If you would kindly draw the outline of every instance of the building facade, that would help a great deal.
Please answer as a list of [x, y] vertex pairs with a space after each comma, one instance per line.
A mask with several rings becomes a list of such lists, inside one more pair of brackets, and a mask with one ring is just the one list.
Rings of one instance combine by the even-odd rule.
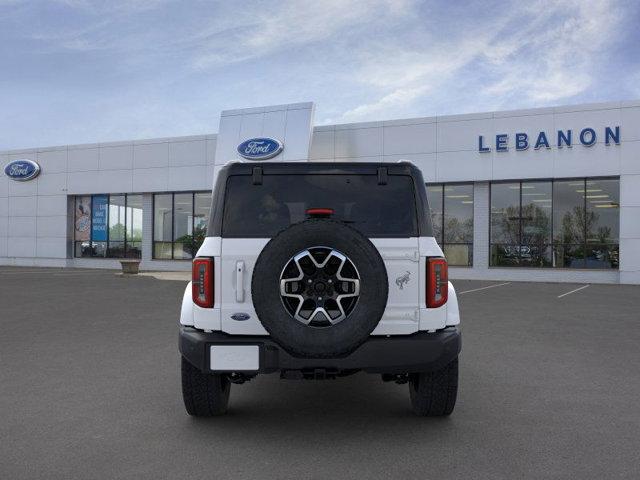
[[322, 126], [313, 126], [314, 104], [308, 103], [223, 111], [218, 134], [30, 149], [0, 152], [0, 164], [6, 165], [0, 179], [0, 264], [104, 268], [119, 268], [118, 258], [142, 258], [142, 269], [186, 270], [206, 231], [214, 176], [226, 162], [239, 159], [238, 145], [257, 136], [278, 140], [283, 151], [268, 161], [411, 161], [421, 168], [425, 178], [436, 236], [444, 249], [454, 278], [622, 283], [640, 284], [640, 100], [610, 103]]

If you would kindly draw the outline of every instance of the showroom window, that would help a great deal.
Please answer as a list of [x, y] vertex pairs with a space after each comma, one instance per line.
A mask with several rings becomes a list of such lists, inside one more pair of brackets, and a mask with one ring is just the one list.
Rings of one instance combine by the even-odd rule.
[[431, 213], [434, 232], [434, 236], [443, 249], [449, 265], [456, 266], [471, 266], [473, 262], [473, 183], [464, 184], [433, 184], [427, 185], [428, 199]]
[[142, 194], [120, 194], [116, 195], [100, 194], [100, 195], [75, 196], [74, 233], [74, 256], [79, 257], [128, 258], [140, 258], [142, 246]]
[[536, 181], [496, 182], [491, 184], [490, 252], [491, 266], [586, 268], [605, 269], [618, 267], [619, 219], [619, 179], [594, 179], [589, 178], [557, 181]]
[[153, 235], [153, 258], [158, 259], [192, 259], [204, 240], [211, 203], [211, 192], [181, 192], [179, 193], [170, 193], [154, 194]]

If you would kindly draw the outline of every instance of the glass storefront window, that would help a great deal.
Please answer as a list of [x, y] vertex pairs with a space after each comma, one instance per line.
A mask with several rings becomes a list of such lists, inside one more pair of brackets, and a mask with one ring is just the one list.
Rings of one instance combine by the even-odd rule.
[[156, 194], [154, 197], [154, 240], [153, 257], [157, 259], [172, 259], [172, 217], [173, 205], [172, 207], [173, 198], [172, 194]]
[[434, 236], [437, 242], [442, 246], [443, 240], [443, 190], [444, 186], [441, 184], [437, 185], [428, 185], [427, 188], [428, 201], [432, 219], [433, 230]]
[[74, 240], [74, 256], [79, 257], [89, 257], [120, 258], [124, 257], [141, 258], [142, 230], [142, 195], [135, 194], [105, 195], [79, 196], [75, 197]]
[[453, 266], [471, 266], [473, 262], [473, 184], [440, 184], [427, 186], [427, 191], [435, 238], [442, 247], [449, 264]]
[[195, 254], [202, 244], [206, 236], [206, 232], [211, 204], [211, 194], [207, 193], [194, 193], [194, 208], [193, 243], [193, 250]]
[[143, 225], [142, 221], [143, 211], [143, 204], [142, 195], [128, 195], [126, 205], [126, 231], [127, 245], [126, 256], [130, 258], [140, 258], [142, 250], [142, 237]]
[[542, 182], [522, 182], [520, 191], [521, 199], [521, 231], [520, 266], [544, 267], [551, 265], [552, 221], [552, 181]]
[[519, 266], [572, 268], [618, 268], [619, 220], [619, 179], [588, 179], [549, 181], [500, 182], [491, 184], [491, 221], [490, 248], [491, 266]]
[[619, 224], [619, 212], [620, 208], [619, 191], [619, 181], [610, 179], [588, 179], [585, 185], [586, 215], [586, 243], [585, 258], [586, 268], [618, 268]]
[[190, 259], [194, 257], [205, 238], [211, 203], [211, 192], [183, 192], [179, 193], [154, 194], [154, 219], [153, 258], [158, 259]]
[[578, 179], [565, 181], [555, 181], [553, 188], [553, 214], [554, 266], [564, 268], [584, 268], [585, 214], [585, 200], [584, 196], [585, 184], [585, 179]]
[[126, 212], [124, 195], [111, 195], [109, 201], [108, 226], [109, 224], [108, 241], [108, 249], [107, 256], [115, 258], [124, 257]]
[[496, 183], [491, 185], [490, 241], [491, 245], [491, 265], [498, 266], [515, 266], [519, 264], [520, 251], [520, 183]]
[[77, 196], [75, 200], [74, 237], [75, 243], [74, 252], [74, 256], [79, 257], [91, 256], [91, 196]]
[[193, 193], [181, 194], [174, 194], [174, 229], [173, 238], [174, 242], [173, 255], [173, 259], [188, 259], [193, 257], [192, 245], [193, 221]]

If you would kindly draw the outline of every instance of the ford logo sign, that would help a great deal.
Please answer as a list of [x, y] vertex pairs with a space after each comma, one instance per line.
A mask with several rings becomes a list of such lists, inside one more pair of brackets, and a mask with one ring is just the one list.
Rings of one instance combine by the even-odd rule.
[[250, 315], [246, 313], [235, 313], [230, 317], [234, 320], [239, 321], [245, 321], [250, 319]]
[[13, 180], [20, 181], [27, 181], [37, 177], [41, 170], [39, 164], [31, 160], [25, 159], [13, 161], [6, 165], [4, 171], [7, 176]]
[[238, 153], [243, 157], [250, 160], [264, 160], [275, 157], [277, 155], [283, 150], [283, 145], [280, 141], [270, 138], [252, 138], [241, 143], [237, 148]]

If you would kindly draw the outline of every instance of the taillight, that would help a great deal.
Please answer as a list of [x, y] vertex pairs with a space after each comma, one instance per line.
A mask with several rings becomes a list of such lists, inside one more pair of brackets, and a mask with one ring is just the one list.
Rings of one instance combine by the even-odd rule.
[[448, 268], [446, 260], [443, 258], [427, 258], [427, 280], [426, 303], [428, 308], [436, 308], [442, 306], [447, 302], [448, 294]]
[[192, 299], [195, 304], [203, 308], [212, 308], [214, 305], [214, 262], [213, 258], [194, 258], [192, 266]]

